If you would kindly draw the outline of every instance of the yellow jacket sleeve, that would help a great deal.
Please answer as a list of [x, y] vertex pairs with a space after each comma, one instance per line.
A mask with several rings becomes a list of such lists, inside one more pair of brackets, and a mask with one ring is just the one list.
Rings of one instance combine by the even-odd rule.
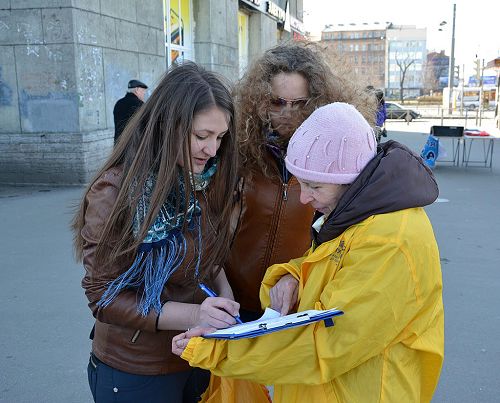
[[[205, 368], [220, 376], [231, 376], [269, 384], [321, 384], [329, 381], [367, 361], [404, 337], [404, 329], [409, 322], [417, 320], [426, 300], [438, 298], [436, 290], [424, 290], [418, 283], [419, 276], [410, 257], [411, 253], [398, 243], [372, 237], [357, 245], [353, 242], [349, 251], [345, 256], [341, 269], [335, 272], [336, 263], [327, 257], [315, 262], [314, 272], [318, 273], [329, 273], [330, 279], [323, 284], [318, 284], [322, 291], [315, 305], [315, 309], [327, 309], [339, 307], [345, 311], [345, 315], [336, 319], [334, 327], [325, 327], [323, 322], [278, 332], [256, 338], [233, 341], [212, 340], [197, 338], [191, 340], [182, 357], [193, 366]], [[264, 287], [269, 287], [277, 275], [284, 272], [295, 273], [296, 265], [275, 265], [266, 276]], [[302, 298], [307, 298], [305, 289]]]

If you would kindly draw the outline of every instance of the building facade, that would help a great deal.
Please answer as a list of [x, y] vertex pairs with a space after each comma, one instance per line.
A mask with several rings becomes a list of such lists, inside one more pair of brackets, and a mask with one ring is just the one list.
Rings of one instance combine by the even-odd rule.
[[426, 59], [426, 29], [408, 25], [404, 26], [391, 25], [390, 29], [387, 30], [387, 44], [386, 77], [385, 85], [387, 97], [398, 97], [401, 99], [416, 97], [422, 95], [424, 87], [424, 67]]
[[128, 80], [135, 78], [147, 83], [151, 90], [169, 66], [184, 60], [193, 60], [210, 70], [219, 72], [232, 81], [237, 80], [251, 61], [264, 50], [280, 42], [302, 37], [302, 0], [239, 0], [0, 0], [0, 183], [28, 184], [33, 183], [77, 184], [86, 183], [106, 159], [113, 147], [113, 107], [117, 100], [125, 95]]
[[420, 29], [413, 26], [398, 26], [391, 23], [376, 23], [328, 25], [322, 32], [321, 40], [344, 58], [365, 83], [375, 87], [385, 89], [386, 96], [399, 98], [401, 90], [401, 80], [403, 77], [403, 87], [404, 97], [414, 97], [422, 94], [424, 86], [424, 75], [423, 70], [426, 58], [426, 29]]
[[328, 45], [329, 47], [344, 58], [353, 68], [356, 74], [361, 75], [366, 83], [377, 88], [384, 88], [385, 80], [386, 40], [386, 30], [390, 24], [374, 23], [372, 24], [345, 24], [329, 25], [321, 32], [321, 41]]
[[429, 52], [426, 57], [426, 62], [424, 70], [424, 92], [427, 94], [440, 92], [448, 85], [449, 67], [449, 58], [442, 49], [440, 52]]

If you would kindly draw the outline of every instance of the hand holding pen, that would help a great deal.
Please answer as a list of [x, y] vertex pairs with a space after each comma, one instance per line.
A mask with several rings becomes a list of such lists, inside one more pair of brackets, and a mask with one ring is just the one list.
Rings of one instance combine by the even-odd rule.
[[238, 315], [239, 308], [239, 304], [236, 302], [226, 298], [218, 297], [217, 294], [203, 283], [199, 283], [199, 287], [208, 297], [212, 297], [212, 299], [206, 299], [201, 305], [200, 312], [200, 320], [205, 320], [207, 324], [217, 328], [224, 328], [235, 324], [235, 322], [240, 324], [243, 323]]

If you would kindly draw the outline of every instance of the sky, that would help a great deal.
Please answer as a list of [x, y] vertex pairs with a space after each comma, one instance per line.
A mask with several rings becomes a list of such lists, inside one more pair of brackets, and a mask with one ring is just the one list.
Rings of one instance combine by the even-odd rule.
[[[353, 0], [349, 1], [329, 0], [303, 0], [305, 30], [314, 35], [320, 35], [321, 30], [328, 24], [372, 22], [391, 22], [397, 25], [415, 25], [419, 28], [427, 28], [427, 51], [437, 51], [444, 50], [448, 56], [451, 52], [453, 12], [453, 4], [456, 4], [455, 39], [455, 54], [456, 64], [461, 66], [465, 64], [465, 75], [473, 75], [474, 59], [485, 59], [485, 64], [489, 61], [500, 56], [500, 0], [416, 0], [412, 1], [398, 0]], [[441, 21], [448, 21], [442, 32], [437, 31]]]

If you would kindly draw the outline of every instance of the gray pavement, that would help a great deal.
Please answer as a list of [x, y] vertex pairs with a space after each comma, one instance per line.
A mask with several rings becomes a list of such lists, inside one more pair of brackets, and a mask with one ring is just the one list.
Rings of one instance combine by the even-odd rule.
[[[453, 403], [491, 403], [499, 401], [500, 383], [500, 346], [497, 339], [500, 334], [500, 243], [500, 215], [498, 211], [500, 196], [500, 139], [495, 146], [492, 168], [453, 166], [444, 163], [438, 164], [434, 171], [440, 188], [439, 202], [427, 207], [426, 210], [432, 222], [440, 250], [444, 287], [443, 294], [445, 309], [445, 360], [439, 385], [432, 402]], [[416, 151], [420, 150], [425, 142], [429, 127], [440, 122], [424, 120], [410, 124], [390, 121], [388, 125], [389, 137], [405, 144]], [[470, 159], [481, 159], [482, 148], [474, 145]]]
[[80, 284], [84, 269], [73, 261], [69, 225], [71, 214], [71, 205], [76, 203], [82, 192], [82, 188], [20, 188], [11, 187], [0, 190], [0, 254], [2, 261], [0, 272], [2, 288], [0, 299], [1, 334], [0, 339], [0, 401], [12, 403], [30, 402], [92, 402], [91, 396], [86, 383], [86, 366], [90, 345], [88, 337], [92, 322]]
[[[73, 207], [82, 193], [82, 188], [0, 187], [0, 254], [2, 261], [0, 272], [2, 288], [0, 295], [0, 402], [91, 402], [91, 396], [87, 386], [86, 367], [90, 345], [88, 334], [93, 322], [80, 283], [84, 270], [73, 261], [69, 223]], [[440, 188], [440, 201], [428, 207], [427, 211], [433, 223], [441, 254], [444, 288], [446, 343], [445, 363], [434, 402], [497, 402], [500, 389], [500, 345], [497, 340], [500, 333], [500, 313], [498, 309], [500, 300], [500, 215], [497, 210], [500, 198], [500, 144], [496, 144], [492, 169], [455, 167], [444, 164], [438, 165], [435, 172]], [[389, 137], [398, 140], [419, 151], [424, 143], [430, 126], [434, 122], [422, 120], [408, 125], [398, 121], [388, 123]]]

